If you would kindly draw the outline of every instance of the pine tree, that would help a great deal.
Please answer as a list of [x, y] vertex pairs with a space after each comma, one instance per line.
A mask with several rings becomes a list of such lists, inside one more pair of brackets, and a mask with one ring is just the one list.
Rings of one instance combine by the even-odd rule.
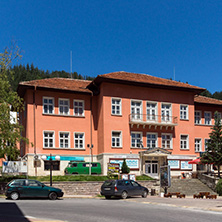
[[130, 168], [128, 167], [125, 159], [124, 158], [121, 170], [123, 174], [128, 174], [130, 172]]
[[217, 165], [218, 173], [219, 178], [220, 176], [220, 167], [222, 164], [222, 131], [221, 118], [217, 111], [215, 114], [215, 123], [209, 136], [210, 136], [210, 139], [208, 143], [207, 142], [207, 147], [206, 151], [201, 158], [201, 162], [207, 164], [214, 164], [216, 167]]

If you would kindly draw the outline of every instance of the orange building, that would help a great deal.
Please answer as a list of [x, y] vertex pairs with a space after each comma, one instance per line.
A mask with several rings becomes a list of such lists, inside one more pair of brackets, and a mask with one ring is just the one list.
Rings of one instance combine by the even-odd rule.
[[197, 95], [205, 89], [180, 82], [154, 77], [149, 75], [124, 72], [115, 72], [98, 76], [92, 81], [57, 78], [28, 81], [20, 83], [18, 89], [19, 95], [25, 99], [25, 111], [20, 114], [20, 120], [24, 126], [24, 134], [30, 141], [29, 145], [21, 144], [21, 156], [28, 159], [28, 175], [47, 175], [49, 161], [41, 159], [43, 155], [61, 156], [59, 161], [53, 161], [53, 175], [61, 175], [70, 160], [96, 161], [101, 163], [103, 174], [107, 174], [107, 163], [121, 163], [125, 158], [128, 165], [131, 169], [131, 173], [140, 174], [146, 174], [158, 178], [160, 166], [167, 164], [171, 166], [171, 175], [179, 175], [183, 172], [188, 172], [196, 170], [195, 166], [188, 164], [190, 160], [197, 158], [205, 149], [205, 145], [214, 122], [213, 116], [216, 111], [222, 113], [222, 101]]

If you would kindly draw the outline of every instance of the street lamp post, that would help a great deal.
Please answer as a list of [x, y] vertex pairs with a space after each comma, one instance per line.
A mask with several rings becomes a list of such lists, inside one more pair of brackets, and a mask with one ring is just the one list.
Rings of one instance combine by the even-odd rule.
[[[49, 160], [50, 166], [50, 186], [52, 186], [52, 176], [53, 164], [53, 160], [51, 152], [48, 160], [48, 157], [45, 155], [43, 155], [42, 158], [44, 161]], [[56, 155], [58, 156], [55, 156], [55, 160], [59, 161], [60, 160], [60, 156]]]
[[92, 152], [93, 144], [89, 145], [91, 144], [87, 144], [87, 146], [90, 150], [90, 154], [89, 167], [89, 175], [91, 175], [91, 170], [92, 156]]

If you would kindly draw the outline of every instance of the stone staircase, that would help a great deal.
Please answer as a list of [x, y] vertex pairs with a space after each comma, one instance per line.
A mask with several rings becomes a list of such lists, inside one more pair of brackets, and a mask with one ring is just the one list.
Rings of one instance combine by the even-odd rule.
[[171, 187], [166, 191], [171, 192], [179, 192], [184, 194], [188, 196], [193, 196], [193, 194], [197, 194], [200, 192], [210, 192], [210, 194], [217, 194], [206, 185], [199, 180], [197, 179], [172, 179], [171, 182]]

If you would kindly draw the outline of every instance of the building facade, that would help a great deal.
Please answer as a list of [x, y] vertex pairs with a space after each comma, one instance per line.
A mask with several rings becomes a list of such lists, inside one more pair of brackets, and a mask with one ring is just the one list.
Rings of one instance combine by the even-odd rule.
[[[28, 81], [20, 83], [18, 89], [19, 95], [25, 99], [25, 111], [19, 115], [24, 128], [24, 134], [29, 140], [29, 145], [21, 144], [21, 157], [28, 159], [28, 175], [48, 175], [49, 159], [43, 160], [42, 156], [53, 156], [53, 175], [59, 175], [64, 174], [64, 170], [70, 160], [79, 160], [100, 162], [102, 166], [102, 173], [107, 175], [107, 163], [117, 163], [122, 164], [124, 158], [131, 169], [131, 173], [140, 174], [147, 174], [155, 178], [159, 176], [160, 165], [170, 165], [172, 175], [179, 175], [183, 172], [196, 171], [196, 166], [187, 163], [191, 160], [196, 159], [203, 152], [214, 122], [214, 115], [215, 111], [222, 112], [222, 101], [205, 97], [198, 95], [205, 89], [180, 82], [154, 77], [149, 75], [124, 72], [116, 72], [97, 76], [93, 81], [78, 80], [58, 78]], [[60, 156], [60, 160], [54, 160], [56, 155]]]

